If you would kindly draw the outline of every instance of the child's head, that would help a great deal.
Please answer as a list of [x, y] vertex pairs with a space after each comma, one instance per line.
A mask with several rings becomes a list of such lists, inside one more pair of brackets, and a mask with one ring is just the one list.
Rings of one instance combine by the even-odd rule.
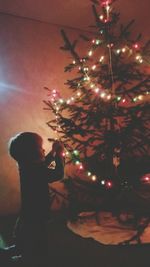
[[9, 152], [10, 154], [18, 163], [37, 162], [43, 161], [45, 158], [44, 150], [42, 146], [43, 142], [43, 141], [40, 135], [37, 134], [32, 132], [22, 132], [13, 137], [9, 140]]

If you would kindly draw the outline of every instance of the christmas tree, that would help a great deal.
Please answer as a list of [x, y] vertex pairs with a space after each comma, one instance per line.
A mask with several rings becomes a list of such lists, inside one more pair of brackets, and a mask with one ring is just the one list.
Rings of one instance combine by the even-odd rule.
[[72, 72], [75, 78], [68, 79], [66, 83], [70, 91], [70, 98], [64, 99], [58, 91], [46, 88], [49, 92], [49, 99], [44, 101], [50, 111], [54, 114], [54, 118], [47, 123], [50, 128], [55, 131], [66, 147], [66, 156], [68, 163], [74, 162], [75, 168], [86, 173], [87, 177], [105, 184], [111, 187], [111, 181], [120, 181], [139, 178], [150, 172], [149, 168], [150, 138], [150, 113], [149, 109], [150, 97], [150, 75], [148, 72], [148, 67], [150, 63], [150, 40], [145, 44], [142, 43], [142, 38], [141, 34], [133, 38], [131, 31], [134, 21], [133, 19], [126, 25], [120, 24], [120, 14], [113, 10], [113, 0], [103, 0], [99, 1], [93, 0], [92, 10], [95, 20], [95, 24], [92, 29], [93, 37], [80, 35], [81, 40], [86, 42], [87, 49], [84, 55], [80, 55], [77, 51], [77, 40], [71, 42], [66, 33], [62, 30], [61, 32], [64, 42], [63, 50], [71, 54], [72, 61], [69, 65], [65, 67], [65, 71]]

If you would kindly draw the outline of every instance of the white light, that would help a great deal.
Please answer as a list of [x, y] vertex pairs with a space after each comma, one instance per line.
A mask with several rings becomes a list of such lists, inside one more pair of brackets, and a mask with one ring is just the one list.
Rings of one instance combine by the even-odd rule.
[[90, 87], [93, 88], [94, 86], [94, 84], [90, 84]]
[[96, 69], [96, 65], [93, 65], [92, 68], [92, 70], [95, 70]]
[[108, 96], [107, 94], [107, 99], [110, 100], [111, 98], [111, 94], [109, 94]]
[[117, 52], [118, 55], [120, 53], [120, 49], [117, 49], [116, 53]]
[[104, 98], [106, 95], [105, 91], [104, 93], [103, 91], [100, 95], [101, 98]]
[[98, 88], [97, 87], [94, 91], [97, 93], [98, 93], [100, 89]]
[[64, 103], [64, 100], [63, 99], [59, 99], [60, 104], [61, 103]]
[[101, 56], [99, 60], [101, 63], [104, 59], [104, 56]]
[[89, 56], [92, 56], [93, 52], [91, 49], [88, 53]]
[[105, 18], [103, 17], [105, 16], [101, 15], [98, 17], [102, 20]]
[[77, 95], [78, 97], [81, 96], [81, 92], [77, 92]]
[[143, 98], [142, 94], [141, 96], [140, 94], [138, 97], [139, 100], [142, 100]]

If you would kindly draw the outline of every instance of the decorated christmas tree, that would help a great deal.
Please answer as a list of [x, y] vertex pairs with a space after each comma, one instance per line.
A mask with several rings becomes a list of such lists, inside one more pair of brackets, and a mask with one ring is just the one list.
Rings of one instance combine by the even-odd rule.
[[84, 55], [80, 55], [77, 51], [77, 40], [72, 42], [63, 30], [61, 32], [64, 42], [62, 49], [66, 52], [70, 53], [72, 60], [65, 69], [73, 78], [68, 79], [66, 83], [70, 92], [70, 98], [64, 99], [62, 95], [58, 91], [46, 88], [49, 92], [48, 100], [44, 101], [48, 109], [54, 114], [54, 118], [47, 123], [50, 128], [55, 131], [66, 147], [65, 157], [68, 164], [74, 162], [74, 168], [85, 173], [88, 179], [94, 180], [111, 187], [111, 181], [121, 182], [125, 180], [131, 180], [143, 177], [149, 173], [150, 135], [150, 76], [148, 69], [150, 62], [150, 40], [144, 45], [142, 41], [142, 35], [134, 36], [131, 32], [134, 20], [124, 25], [120, 23], [120, 14], [115, 11], [113, 5], [114, 0], [103, 0], [99, 1], [93, 0], [92, 9], [96, 24], [92, 26], [92, 38], [81, 34], [79, 37], [85, 44], [87, 48]]

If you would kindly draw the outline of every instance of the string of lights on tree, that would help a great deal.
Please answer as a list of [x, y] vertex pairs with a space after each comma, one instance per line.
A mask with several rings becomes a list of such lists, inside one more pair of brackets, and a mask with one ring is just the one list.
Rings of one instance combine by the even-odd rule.
[[[133, 20], [125, 27], [122, 26], [119, 41], [115, 39], [114, 35], [110, 30], [114, 22], [115, 26], [118, 20], [119, 14], [113, 12], [112, 4], [115, 1], [109, 0], [96, 1], [92, 1], [101, 7], [102, 13], [98, 14], [94, 4], [93, 6], [93, 12], [95, 16], [96, 26], [98, 29], [98, 34], [96, 34], [96, 38], [91, 39], [87, 38], [88, 43], [90, 39], [90, 47], [84, 57], [79, 57], [75, 50], [76, 42], [72, 44], [67, 37], [63, 29], [61, 32], [65, 43], [64, 50], [70, 50], [74, 60], [65, 68], [65, 71], [76, 71], [80, 76], [74, 80], [67, 83], [73, 91], [73, 93], [69, 98], [65, 99], [61, 96], [59, 90], [46, 88], [49, 93], [49, 101], [44, 101], [49, 107], [55, 115], [55, 119], [47, 123], [56, 132], [57, 139], [61, 139], [61, 134], [64, 133], [60, 122], [62, 118], [62, 114], [65, 109], [70, 108], [78, 103], [81, 103], [85, 97], [85, 89], [86, 91], [86, 95], [91, 99], [89, 100], [95, 102], [95, 99], [99, 99], [108, 105], [109, 103], [117, 107], [122, 107], [126, 109], [132, 106], [142, 105], [146, 102], [149, 102], [150, 97], [150, 76], [145, 75], [144, 79], [130, 89], [127, 84], [128, 91], [118, 86], [117, 80], [117, 74], [115, 74], [121, 70], [118, 69], [114, 71], [114, 56], [117, 64], [118, 61], [125, 61], [127, 68], [128, 66], [128, 62], [132, 62], [132, 66], [137, 69], [143, 65], [141, 64], [148, 66], [150, 53], [149, 46], [149, 42], [144, 46], [140, 45], [141, 34], [133, 41], [128, 38], [129, 32], [128, 32], [133, 23]], [[93, 181], [97, 181], [98, 178], [103, 186], [104, 185], [108, 188], [112, 188], [112, 181], [108, 179], [106, 180], [100, 178], [91, 172], [84, 169], [84, 163], [82, 158], [78, 149], [71, 150], [66, 147], [65, 156], [76, 165], [79, 171], [84, 171], [89, 178]], [[100, 70], [105, 74], [106, 64], [109, 80], [109, 82], [103, 81], [102, 77], [101, 77], [97, 77], [96, 73]], [[119, 164], [119, 158], [118, 153], [115, 152], [113, 156], [113, 165], [117, 168]], [[124, 81], [125, 78], [121, 77], [120, 79], [123, 85], [128, 83]], [[124, 35], [127, 37], [125, 41]], [[51, 123], [55, 123], [54, 127]], [[134, 74], [137, 75], [138, 71]], [[102, 82], [100, 82], [100, 78], [101, 78]]]

